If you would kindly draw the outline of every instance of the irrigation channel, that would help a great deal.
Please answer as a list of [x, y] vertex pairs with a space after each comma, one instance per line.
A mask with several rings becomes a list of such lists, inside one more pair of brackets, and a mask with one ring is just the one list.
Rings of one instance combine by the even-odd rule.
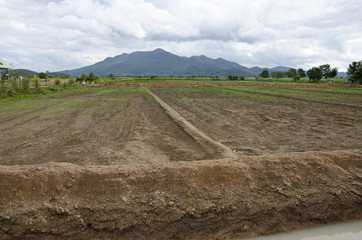
[[362, 239], [362, 221], [356, 221], [356, 222], [336, 224], [309, 229], [302, 230], [285, 233], [266, 236], [259, 237], [255, 238], [241, 239], [239, 240], [353, 240]]

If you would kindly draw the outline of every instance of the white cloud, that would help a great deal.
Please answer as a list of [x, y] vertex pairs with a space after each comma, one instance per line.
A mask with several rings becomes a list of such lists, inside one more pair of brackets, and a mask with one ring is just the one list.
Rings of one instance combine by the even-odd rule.
[[358, 0], [307, 0], [303, 1], [285, 0], [247, 0], [243, 1], [229, 0], [121, 0], [56, 0], [50, 1], [0, 0], [0, 30], [2, 37], [0, 44], [2, 58], [14, 63], [16, 67], [27, 68], [39, 71], [71, 69], [90, 64], [121, 53], [142, 50], [152, 50], [159, 47], [183, 56], [199, 55], [203, 54], [214, 58], [222, 57], [250, 67], [256, 65], [270, 67], [282, 65], [307, 68], [322, 63], [328, 63], [345, 71], [351, 61], [360, 60], [362, 53], [362, 2]]

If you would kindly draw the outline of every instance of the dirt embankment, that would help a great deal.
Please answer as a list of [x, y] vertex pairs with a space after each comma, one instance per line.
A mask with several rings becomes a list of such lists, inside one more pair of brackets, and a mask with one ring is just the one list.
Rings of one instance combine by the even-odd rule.
[[0, 239], [194, 239], [228, 239], [267, 234], [333, 222], [362, 219], [362, 150], [348, 151], [289, 153], [216, 160], [189, 162], [163, 163], [144, 165], [82, 166], [66, 163], [49, 163], [42, 165], [14, 166], [0, 166]]

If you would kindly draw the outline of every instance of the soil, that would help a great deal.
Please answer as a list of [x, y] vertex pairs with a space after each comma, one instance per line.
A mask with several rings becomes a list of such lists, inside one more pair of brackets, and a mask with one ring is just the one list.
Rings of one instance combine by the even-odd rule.
[[0, 166], [0, 239], [47, 239], [209, 239], [232, 239], [287, 231], [335, 222], [343, 222], [362, 219], [362, 167], [362, 151], [335, 151], [330, 152], [279, 153], [270, 155], [241, 157], [234, 159], [146, 164], [141, 165], [83, 166], [66, 163], [49, 163], [42, 165], [12, 166]]
[[[336, 222], [343, 222], [362, 219], [362, 134], [362, 109], [360, 102], [349, 102], [311, 101], [304, 99], [276, 96], [280, 101], [253, 100], [219, 95], [210, 92], [188, 91], [166, 84], [161, 87], [157, 85], [149, 85], [149, 89], [161, 99], [156, 100], [142, 88], [127, 87], [85, 92], [83, 94], [48, 97], [0, 104], [0, 239], [199, 239], [231, 239], [269, 234]], [[231, 151], [233, 158], [224, 158]]]
[[115, 92], [88, 93], [74, 96], [58, 97], [56, 102], [46, 103], [54, 99], [42, 98], [43, 103], [30, 109], [21, 109], [17, 111], [11, 111], [0, 114], [0, 164], [8, 165], [27, 164], [40, 164], [48, 162], [68, 162], [76, 164], [97, 164], [101, 165], [182, 161], [220, 158], [221, 155], [210, 146], [197, 142], [183, 131], [164, 111], [154, 100], [142, 92], [137, 91], [129, 93], [120, 90]]
[[306, 99], [290, 98], [283, 96], [272, 96], [281, 101], [273, 102], [258, 100], [252, 100], [240, 98], [219, 96], [209, 92], [195, 91], [181, 91], [179, 87], [152, 87], [151, 90], [192, 124], [213, 139], [227, 146], [240, 155], [256, 155], [281, 152], [325, 151], [334, 150], [362, 149], [362, 107], [361, 102], [353, 103], [348, 103]]

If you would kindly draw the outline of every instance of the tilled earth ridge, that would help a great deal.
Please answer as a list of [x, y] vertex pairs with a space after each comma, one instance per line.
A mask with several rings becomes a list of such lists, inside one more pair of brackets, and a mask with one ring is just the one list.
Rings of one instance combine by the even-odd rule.
[[92, 165], [82, 166], [65, 163], [49, 163], [42, 165], [12, 166], [0, 166], [0, 239], [9, 239], [231, 239], [287, 231], [334, 222], [342, 222], [362, 219], [362, 150], [347, 151], [283, 153], [258, 156], [246, 156], [232, 159], [186, 162], [100, 166]]

